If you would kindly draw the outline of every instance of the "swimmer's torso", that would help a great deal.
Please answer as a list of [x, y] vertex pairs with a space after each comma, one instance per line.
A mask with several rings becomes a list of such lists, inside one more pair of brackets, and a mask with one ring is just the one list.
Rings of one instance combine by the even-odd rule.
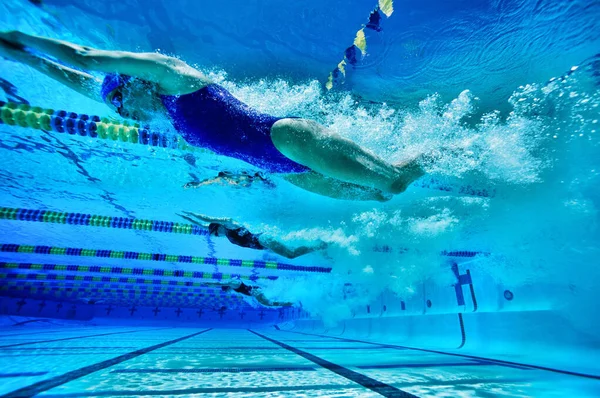
[[179, 96], [161, 95], [162, 101], [168, 112], [176, 128], [186, 141], [192, 145], [208, 148], [218, 154], [238, 158], [269, 172], [280, 173], [301, 173], [310, 169], [293, 161], [279, 152], [272, 142], [270, 134], [273, 125], [279, 118], [258, 112], [235, 98], [224, 88], [216, 84], [210, 84], [192, 93]]
[[226, 230], [226, 236], [229, 241], [234, 244], [239, 246], [259, 250], [263, 250], [266, 248], [259, 242], [259, 235], [253, 234], [246, 228], [240, 227], [241, 228], [229, 229]]

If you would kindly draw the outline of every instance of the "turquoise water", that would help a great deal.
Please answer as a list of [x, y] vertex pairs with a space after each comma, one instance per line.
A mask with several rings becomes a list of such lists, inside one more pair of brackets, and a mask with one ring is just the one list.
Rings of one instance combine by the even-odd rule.
[[[303, 191], [272, 175], [275, 188], [257, 183], [248, 188], [222, 186], [182, 189], [186, 183], [212, 177], [220, 171], [257, 170], [244, 162], [204, 152], [141, 145], [0, 124], [1, 343], [0, 394], [68, 396], [220, 395], [285, 396], [480, 396], [598, 396], [598, 254], [600, 71], [598, 24], [600, 5], [592, 1], [549, 2], [522, 0], [394, 3], [394, 14], [381, 20], [382, 31], [368, 33], [366, 53], [329, 92], [324, 85], [376, 4], [372, 1], [275, 4], [235, 1], [227, 5], [190, 2], [131, 2], [7, 1], [0, 2], [0, 30], [16, 29], [102, 48], [160, 52], [179, 57], [209, 74], [244, 102], [272, 115], [294, 115], [314, 119], [394, 163], [424, 151], [456, 146], [463, 150], [445, 153], [404, 193], [385, 203], [332, 200]], [[239, 248], [222, 239], [192, 234], [125, 228], [83, 225], [73, 217], [63, 223], [29, 221], [51, 219], [44, 211], [186, 224], [176, 213], [190, 211], [235, 219], [253, 231], [262, 231], [293, 245], [328, 242], [328, 250], [289, 260], [271, 253]], [[0, 59], [1, 100], [121, 120], [102, 104], [82, 96], [25, 66]], [[285, 309], [262, 307], [257, 301], [201, 284], [226, 280], [231, 273], [255, 282], [269, 299], [296, 303]], [[168, 121], [158, 119], [149, 126], [171, 139], [177, 135]], [[95, 256], [64, 248], [94, 250]]]

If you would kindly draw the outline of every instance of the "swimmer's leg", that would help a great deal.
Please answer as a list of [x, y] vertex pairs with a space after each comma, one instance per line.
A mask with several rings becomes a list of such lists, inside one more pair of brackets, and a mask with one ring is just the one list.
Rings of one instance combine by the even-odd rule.
[[293, 305], [293, 303], [287, 302], [275, 302], [271, 301], [265, 297], [263, 293], [257, 293], [253, 294], [253, 296], [259, 303], [265, 306], [272, 307], [288, 307]]
[[287, 174], [282, 177], [289, 182], [301, 188], [314, 193], [336, 199], [363, 201], [377, 201], [384, 202], [391, 199], [391, 194], [385, 194], [377, 189], [345, 182], [314, 172], [308, 172], [299, 174]]
[[362, 186], [375, 188], [387, 193], [397, 194], [402, 192], [415, 180], [425, 174], [416, 159], [397, 165], [390, 164], [352, 141], [330, 131], [316, 122], [304, 119], [295, 119], [287, 118], [276, 121], [271, 130], [271, 138], [276, 148], [288, 158], [326, 176]]
[[303, 255], [317, 251], [326, 249], [328, 245], [324, 242], [322, 242], [318, 245], [314, 246], [301, 246], [292, 248], [270, 237], [262, 235], [258, 237], [260, 244], [269, 250], [277, 254], [290, 259], [293, 259]]

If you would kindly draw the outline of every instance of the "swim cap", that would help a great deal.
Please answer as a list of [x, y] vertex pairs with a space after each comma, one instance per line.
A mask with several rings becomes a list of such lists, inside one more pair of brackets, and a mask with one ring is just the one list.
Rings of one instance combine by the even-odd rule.
[[108, 95], [115, 89], [124, 85], [132, 79], [132, 77], [127, 75], [122, 75], [114, 73], [109, 73], [111, 74], [106, 75], [103, 81], [101, 89], [101, 99], [105, 102]]

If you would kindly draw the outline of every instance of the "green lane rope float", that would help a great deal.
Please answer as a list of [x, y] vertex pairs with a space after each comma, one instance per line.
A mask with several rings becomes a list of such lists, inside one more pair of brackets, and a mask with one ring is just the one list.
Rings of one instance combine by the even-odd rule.
[[393, 4], [393, 0], [378, 0], [378, 4], [369, 16], [368, 22], [361, 27], [357, 32], [352, 45], [346, 49], [343, 58], [329, 75], [328, 79], [325, 85], [326, 89], [330, 90], [346, 76], [346, 66], [349, 65], [353, 66], [357, 64], [358, 60], [366, 55], [367, 51], [367, 35], [366, 31], [377, 32], [381, 32], [380, 22], [383, 16], [390, 17], [394, 11]]
[[[134, 260], [202, 264], [239, 267], [260, 268], [275, 270], [327, 273], [331, 272], [331, 268], [312, 266], [301, 266], [268, 261], [227, 259], [208, 257], [174, 255], [154, 253], [143, 253], [127, 251], [102, 250], [74, 248], [64, 248], [45, 246], [38, 246], [7, 244], [2, 244], [0, 247], [0, 252], [7, 252], [48, 255], [59, 255], [106, 258]], [[153, 272], [157, 270], [147, 270], [144, 272]], [[165, 270], [160, 272], [174, 272]]]
[[[43, 271], [40, 275], [39, 279], [53, 279], [46, 273], [52, 271], [76, 273], [94, 273], [147, 276], [154, 276], [180, 278], [199, 279], [226, 280], [232, 279], [253, 280], [274, 280], [279, 278], [275, 276], [263, 276], [251, 275], [229, 274], [206, 272], [175, 270], [166, 270], [147, 268], [129, 268], [106, 266], [71, 265], [55, 264], [43, 264], [21, 263], [0, 262], [0, 269], [13, 270], [20, 270]], [[145, 279], [141, 277], [130, 278], [106, 277], [101, 280], [104, 282], [119, 282], [131, 279], [136, 281], [123, 283], [137, 283], [141, 284], [145, 283], [160, 284], [178, 284], [171, 280], [161, 279]], [[60, 275], [60, 277], [66, 280], [92, 280], [93, 276], [87, 275]], [[59, 281], [59, 274], [55, 278]], [[180, 285], [185, 285], [185, 281]]]
[[0, 121], [7, 125], [51, 131], [73, 135], [110, 140], [117, 142], [145, 145], [149, 146], [176, 149], [191, 152], [207, 152], [206, 150], [189, 145], [180, 137], [149, 131], [147, 127], [142, 127], [138, 124], [131, 124], [127, 122], [118, 123], [107, 118], [103, 118], [61, 110], [43, 109], [39, 107], [33, 107], [27, 104], [22, 104], [0, 101]]

